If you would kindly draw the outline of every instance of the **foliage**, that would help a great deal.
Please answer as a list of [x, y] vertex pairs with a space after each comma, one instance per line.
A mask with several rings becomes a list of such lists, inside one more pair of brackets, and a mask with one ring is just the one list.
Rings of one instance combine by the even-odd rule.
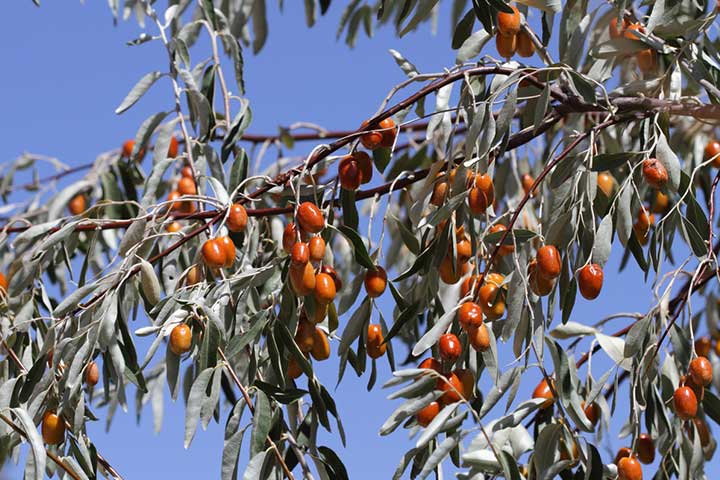
[[[719, 243], [714, 241], [717, 152], [705, 151], [720, 113], [718, 38], [710, 38], [717, 6], [702, 0], [591, 3], [532, 0], [519, 1], [522, 18], [540, 16], [540, 33], [523, 20], [521, 33], [531, 41], [541, 68], [486, 55], [499, 14], [513, 11], [501, 0], [453, 1], [455, 64], [440, 74], [424, 74], [398, 51], [390, 52], [409, 79], [392, 90], [375, 115], [356, 131], [299, 133], [286, 127], [277, 136], [247, 135], [253, 114], [242, 83], [244, 49], [260, 52], [269, 34], [266, 1], [170, 1], [167, 9], [146, 0], [109, 1], [115, 17], [133, 15], [148, 31], [130, 44], [154, 42], [166, 49], [170, 68], [146, 73], [118, 105], [118, 115], [133, 107], [154, 84], [169, 80], [169, 106], [146, 119], [123, 149], [100, 154], [94, 162], [38, 179], [39, 156], [27, 154], [3, 166], [0, 186], [9, 214], [0, 231], [0, 261], [9, 285], [0, 287], [0, 337], [5, 358], [0, 365], [0, 453], [17, 459], [23, 439], [31, 446], [25, 465], [26, 478], [43, 478], [45, 471], [66, 478], [120, 478], [122, 466], [112, 466], [88, 437], [85, 423], [103, 419], [109, 427], [117, 408], [152, 403], [159, 427], [166, 383], [174, 400], [182, 393], [186, 406], [184, 443], [189, 447], [198, 427], [214, 421], [225, 424], [221, 478], [259, 478], [317, 474], [321, 478], [347, 478], [341, 456], [322, 444], [327, 435], [343, 435], [340, 405], [312, 371], [326, 336], [338, 358], [338, 383], [350, 370], [375, 387], [380, 360], [393, 370], [390, 399], [403, 399], [379, 431], [384, 437], [403, 426], [417, 438], [401, 460], [395, 476], [427, 477], [450, 460], [461, 478], [614, 478], [619, 462], [600, 451], [619, 400], [631, 406], [621, 430], [633, 455], [643, 460], [641, 433], [648, 433], [659, 454], [655, 478], [702, 478], [716, 441], [702, 435], [709, 422], [720, 422], [719, 381], [695, 389], [701, 403], [693, 420], [683, 420], [674, 391], [697, 378], [689, 364], [700, 355], [719, 363], [708, 336], [719, 334], [715, 284]], [[633, 262], [651, 281], [657, 300], [651, 310], [580, 322], [571, 315], [579, 295], [589, 298], [613, 248], [624, 252], [623, 269]], [[403, 35], [440, 16], [439, 0], [352, 2], [345, 5], [337, 36], [354, 46], [361, 26], [368, 36], [385, 24]], [[318, 143], [301, 162], [285, 157], [257, 172], [246, 143], [291, 148], [306, 140]], [[289, 245], [315, 232], [328, 247], [312, 262], [298, 260]], [[360, 157], [342, 159], [372, 144], [373, 181], [359, 189], [347, 186], [369, 182]], [[49, 411], [61, 415], [66, 429], [55, 446], [43, 419]], [[215, 261], [204, 247], [214, 238], [230, 242], [234, 254]], [[305, 0], [308, 26], [330, 9], [330, 0]], [[519, 386], [526, 378], [542, 379], [534, 399], [517, 398]], [[241, 229], [229, 215], [231, 204], [242, 205], [251, 219]], [[644, 29], [612, 36], [608, 24], [642, 22]], [[478, 302], [485, 321], [477, 326], [464, 310], [470, 301]], [[602, 350], [613, 367], [594, 372], [589, 361]], [[666, 175], [651, 179], [646, 160], [656, 158]], [[81, 182], [60, 184], [69, 171], [88, 170]], [[13, 179], [31, 168], [35, 181], [21, 186]], [[147, 352], [136, 351], [135, 337], [153, 338]], [[484, 393], [475, 388], [482, 375], [495, 385]], [[394, 310], [379, 308], [377, 295], [393, 300]], [[694, 293], [705, 298], [706, 309], [691, 308]], [[608, 320], [623, 319], [624, 328], [608, 333]], [[28, 201], [11, 203], [21, 190], [32, 192]], [[318, 205], [323, 215], [303, 209], [304, 201]], [[250, 459], [240, 459], [242, 442], [249, 446]], [[283, 234], [289, 221], [305, 229]], [[99, 384], [87, 373], [100, 365]], [[417, 364], [430, 355], [438, 367]], [[206, 39], [210, 54], [195, 44]], [[500, 358], [503, 343], [512, 358]]]

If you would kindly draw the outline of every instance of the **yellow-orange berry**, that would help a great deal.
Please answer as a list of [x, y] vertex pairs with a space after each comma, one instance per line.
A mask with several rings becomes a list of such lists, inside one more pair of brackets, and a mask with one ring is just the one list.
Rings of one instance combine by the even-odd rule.
[[243, 232], [246, 228], [248, 221], [248, 217], [247, 212], [243, 205], [236, 203], [230, 206], [226, 224], [228, 228], [231, 232]]
[[189, 351], [191, 347], [192, 339], [192, 333], [190, 327], [185, 324], [179, 324], [173, 328], [170, 335], [169, 348], [174, 354], [179, 356]]
[[53, 412], [49, 411], [44, 414], [41, 428], [43, 440], [47, 445], [56, 445], [61, 443], [64, 441], [65, 433], [65, 426], [64, 419]]
[[364, 282], [365, 289], [368, 295], [372, 298], [376, 298], [383, 294], [387, 286], [387, 272], [381, 267], [376, 265], [376, 270], [368, 270], [365, 275]]

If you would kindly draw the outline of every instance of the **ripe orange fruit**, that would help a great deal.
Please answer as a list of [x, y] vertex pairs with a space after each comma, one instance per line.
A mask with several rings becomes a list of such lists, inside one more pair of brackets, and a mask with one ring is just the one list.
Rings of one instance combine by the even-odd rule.
[[300, 320], [298, 323], [297, 330], [294, 339], [299, 348], [303, 353], [307, 353], [313, 351], [314, 341], [314, 335], [316, 328], [314, 325], [306, 320]]
[[646, 182], [651, 186], [658, 189], [664, 186], [668, 180], [668, 174], [666, 168], [655, 158], [651, 158], [644, 160], [642, 170]]
[[439, 373], [442, 373], [442, 366], [441, 362], [432, 357], [428, 357], [419, 364], [418, 369], [428, 369], [433, 370]]
[[617, 465], [618, 476], [618, 480], [642, 480], [642, 469], [640, 464], [635, 457], [629, 456], [620, 459]]
[[641, 245], [645, 245], [649, 239], [649, 232], [650, 228], [654, 223], [654, 215], [647, 213], [646, 209], [641, 208], [638, 215], [638, 218], [633, 226], [633, 230], [636, 237], [638, 241]]
[[606, 172], [599, 172], [597, 179], [597, 185], [607, 198], [611, 198], [615, 187], [615, 182], [614, 178], [610, 173]]
[[631, 449], [627, 447], [623, 447], [618, 450], [618, 451], [614, 460], [613, 463], [617, 466], [622, 458], [631, 457], [632, 453]]
[[[377, 130], [373, 130], [365, 133], [359, 138], [363, 146], [369, 150], [374, 150], [378, 148], [382, 145], [383, 141], [383, 133]], [[365, 128], [368, 124], [368, 121], [364, 121], [361, 125], [361, 128]]]
[[555, 279], [548, 279], [538, 274], [537, 261], [536, 259], [532, 259], [528, 266], [529, 281], [531, 290], [538, 296], [545, 296], [550, 294], [555, 283]]
[[[704, 449], [710, 442], [710, 433], [709, 428], [706, 421], [700, 418], [692, 418], [692, 422], [697, 430], [699, 435], [701, 445]], [[691, 439], [694, 438], [694, 433], [689, 423], [686, 426]]]
[[460, 297], [463, 298], [467, 297], [472, 291], [475, 297], [477, 295], [479, 288], [482, 282], [482, 275], [472, 275], [465, 278], [462, 283], [460, 289]]
[[368, 326], [366, 346], [368, 356], [374, 359], [378, 358], [385, 354], [387, 346], [384, 342], [384, 339], [381, 326], [378, 324], [370, 324]]
[[539, 406], [540, 409], [547, 409], [552, 405], [554, 401], [554, 397], [551, 389], [544, 378], [536, 387], [533, 392], [533, 398], [542, 398], [547, 400]]
[[197, 195], [197, 188], [194, 179], [190, 177], [181, 177], [178, 182], [177, 191], [182, 195]]
[[502, 34], [498, 32], [495, 37], [496, 41], [496, 48], [500, 56], [504, 58], [509, 60], [515, 53], [517, 49], [517, 37], [514, 35], [507, 36]]
[[440, 411], [440, 404], [436, 401], [432, 401], [432, 402], [419, 411], [416, 415], [416, 420], [419, 425], [423, 427], [427, 427]]
[[458, 240], [456, 244], [456, 253], [457, 261], [461, 263], [467, 263], [472, 257], [472, 246], [469, 240], [464, 238]]
[[440, 337], [438, 342], [439, 352], [442, 359], [449, 362], [453, 362], [457, 360], [462, 353], [462, 346], [457, 336], [452, 333], [446, 333]]
[[366, 184], [370, 182], [372, 178], [373, 174], [373, 165], [372, 161], [370, 157], [366, 152], [362, 151], [355, 151], [352, 155], [357, 163], [361, 173], [361, 183]]
[[694, 344], [695, 353], [700, 357], [707, 357], [709, 356], [712, 344], [711, 338], [708, 336], [704, 336], [697, 339]]
[[292, 267], [298, 268], [302, 268], [309, 262], [310, 258], [310, 250], [308, 244], [303, 242], [296, 242], [292, 247], [290, 257], [291, 255], [291, 263]]
[[698, 402], [696, 395], [690, 387], [686, 386], [681, 386], [676, 389], [673, 395], [673, 403], [676, 413], [682, 420], [686, 420], [696, 416], [697, 412]]
[[[501, 257], [507, 255], [511, 253], [515, 250], [515, 246], [512, 244], [504, 244], [498, 247], [498, 253]], [[502, 224], [498, 223], [491, 226], [489, 230], [490, 234], [498, 232], [506, 231], [507, 227]]]
[[317, 273], [315, 281], [315, 300], [322, 305], [326, 305], [330, 303], [335, 299], [336, 291], [335, 283], [330, 275], [323, 273]]
[[639, 36], [635, 36], [635, 32], [645, 33], [645, 27], [638, 23], [633, 23], [626, 28], [623, 33], [624, 37], [631, 40], [639, 40]]
[[669, 207], [670, 202], [669, 197], [659, 190], [655, 190], [654, 194], [651, 208], [653, 213], [663, 214], [667, 212]]
[[322, 213], [318, 207], [312, 202], [304, 202], [298, 207], [297, 214], [297, 220], [301, 229], [307, 232], [315, 234], [323, 230], [325, 226], [325, 221]]
[[637, 452], [637, 457], [639, 461], [645, 464], [650, 464], [654, 462], [655, 456], [655, 448], [653, 440], [648, 434], [644, 433], [639, 435], [636, 448]]
[[623, 35], [627, 27], [628, 23], [623, 17], [621, 24], [619, 29], [618, 26], [618, 19], [616, 16], [611, 19], [609, 26], [609, 33], [611, 38], [616, 39]]
[[585, 298], [589, 300], [597, 298], [602, 288], [604, 275], [602, 268], [597, 264], [593, 263], [583, 266], [578, 273], [578, 285], [581, 295]]
[[[435, 183], [433, 188], [433, 192], [430, 199], [431, 204], [439, 207], [442, 206], [447, 196], [448, 188], [448, 183], [444, 180], [440, 180]], [[438, 173], [437, 178], [443, 177], [443, 173]]]
[[321, 261], [324, 257], [326, 245], [322, 237], [318, 236], [310, 238], [309, 245], [309, 255], [311, 260], [317, 262]]
[[534, 184], [535, 180], [530, 174], [526, 173], [522, 175], [521, 179], [521, 183], [523, 190], [524, 191], [526, 195], [530, 195], [531, 190]]
[[316, 360], [321, 361], [328, 359], [330, 355], [330, 347], [329, 342], [327, 336], [324, 331], [317, 327], [316, 326], [313, 335], [313, 346], [311, 352], [312, 357]]
[[184, 177], [193, 178], [193, 173], [192, 168], [188, 165], [187, 165], [183, 167], [181, 171], [181, 176]]
[[181, 196], [179, 192], [175, 190], [168, 193], [167, 200], [170, 210], [176, 212], [182, 210], [183, 202], [176, 200]]
[[382, 135], [381, 146], [388, 148], [392, 147], [395, 141], [397, 131], [395, 127], [395, 121], [391, 118], [387, 118], [380, 121], [378, 127], [382, 129], [381, 133]]
[[601, 414], [601, 410], [598, 404], [594, 402], [586, 406], [584, 401], [582, 404], [584, 412], [586, 416], [593, 426], [596, 426], [599, 420]]
[[481, 287], [478, 293], [478, 302], [485, 316], [491, 321], [501, 318], [505, 311], [505, 306], [504, 295], [500, 288], [495, 283], [487, 283]]
[[230, 206], [226, 224], [228, 228], [231, 232], [243, 232], [246, 228], [248, 220], [247, 212], [243, 205], [235, 203]]
[[327, 305], [317, 304], [313, 316], [310, 320], [315, 324], [318, 324], [323, 322], [327, 315], [328, 307]]
[[5, 275], [1, 272], [0, 273], [0, 290], [5, 291], [3, 292], [7, 293], [9, 283]]
[[55, 413], [48, 410], [44, 415], [41, 428], [43, 441], [47, 444], [52, 445], [56, 445], [63, 442], [65, 435], [65, 424], [63, 418], [59, 416]]
[[185, 324], [179, 324], [173, 328], [170, 335], [169, 348], [174, 354], [179, 356], [189, 351], [192, 343], [192, 333], [190, 327]]
[[704, 386], [695, 382], [692, 376], [681, 375], [680, 384], [688, 387], [692, 390], [695, 395], [696, 399], [700, 402], [704, 399]]
[[482, 310], [480, 306], [472, 301], [464, 302], [458, 311], [458, 318], [459, 322], [464, 329], [467, 329], [471, 327], [477, 327], [483, 324]]
[[463, 385], [460, 379], [454, 371], [445, 376], [446, 381], [441, 378], [438, 378], [436, 388], [444, 393], [440, 398], [440, 402], [446, 405], [462, 400]]
[[179, 232], [182, 228], [182, 225], [177, 221], [173, 221], [173, 222], [168, 225], [167, 224], [166, 231], [170, 233], [175, 233]]
[[218, 268], [224, 266], [225, 262], [227, 261], [225, 248], [218, 239], [209, 239], [202, 245], [202, 254], [204, 262], [211, 268]]
[[537, 257], [537, 264], [538, 274], [546, 279], [555, 279], [561, 274], [561, 259], [559, 251], [554, 245], [546, 245], [538, 249], [536, 259]]
[[372, 298], [376, 298], [383, 294], [387, 286], [387, 273], [382, 267], [376, 266], [377, 271], [369, 270], [365, 273], [364, 283], [365, 289], [368, 295]]
[[99, 369], [95, 361], [90, 361], [86, 367], [85, 374], [85, 382], [89, 387], [93, 387], [98, 383], [99, 379]]
[[179, 146], [177, 138], [174, 136], [172, 137], [171, 137], [168, 149], [167, 156], [170, 158], [174, 158], [178, 155]]
[[453, 266], [452, 256], [446, 255], [443, 259], [439, 268], [440, 277], [445, 284], [455, 284], [469, 271], [468, 264], [458, 261]]
[[220, 245], [223, 250], [225, 257], [225, 261], [223, 265], [226, 268], [231, 268], [235, 261], [236, 249], [233, 241], [227, 236], [222, 236], [217, 239]]
[[328, 265], [324, 264], [320, 271], [329, 275], [333, 280], [335, 284], [336, 292], [342, 290], [343, 284], [342, 280], [334, 268]]
[[475, 379], [473, 374], [471, 370], [467, 369], [456, 369], [455, 373], [459, 379], [462, 385], [462, 389], [461, 392], [463, 397], [467, 400], [472, 399], [474, 394], [475, 384]]
[[[131, 139], [124, 142], [122, 149], [122, 156], [129, 159], [130, 158], [135, 145], [135, 140]], [[145, 155], [145, 149], [141, 148], [138, 152], [136, 158], [138, 162], [142, 161]]]
[[656, 66], [656, 54], [655, 50], [651, 49], [644, 49], [636, 52], [636, 59], [639, 67], [642, 72], [646, 74], [651, 73], [655, 70]]
[[535, 52], [535, 46], [530, 37], [526, 32], [522, 31], [516, 35], [517, 43], [517, 53], [522, 57], [528, 58], [533, 56]]
[[297, 226], [293, 223], [289, 223], [285, 228], [283, 234], [282, 242], [284, 251], [290, 255], [292, 251], [292, 248], [297, 241], [297, 237], [298, 233]]
[[504, 36], [516, 36], [520, 30], [521, 18], [519, 11], [515, 6], [510, 6], [514, 13], [498, 12], [497, 17], [497, 28], [499, 33]]
[[487, 326], [483, 323], [479, 324], [481, 325], [471, 327], [467, 329], [469, 341], [471, 345], [476, 351], [481, 352], [487, 351], [491, 346], [490, 342], [490, 338]]
[[349, 191], [353, 191], [357, 190], [362, 182], [362, 172], [357, 161], [356, 161], [352, 155], [348, 155], [341, 160], [338, 169], [338, 175], [342, 188]]
[[79, 193], [70, 200], [68, 204], [68, 209], [72, 215], [78, 215], [86, 210], [86, 200], [84, 194]]
[[705, 357], [697, 357], [691, 361], [689, 368], [689, 373], [690, 377], [695, 384], [700, 385], [704, 387], [710, 385], [713, 379], [713, 369], [709, 360]]
[[313, 293], [316, 279], [314, 269], [311, 263], [307, 262], [304, 267], [296, 268], [289, 268], [289, 275], [292, 287], [296, 294], [300, 296], [304, 296]]
[[287, 371], [287, 376], [293, 380], [299, 378], [303, 372], [300, 366], [293, 355], [291, 355], [288, 360]]
[[720, 142], [715, 139], [711, 139], [707, 144], [704, 150], [705, 160], [708, 161], [712, 159], [712, 165], [715, 167], [720, 167]]
[[189, 270], [186, 277], [186, 284], [189, 286], [194, 285], [200, 282], [202, 278], [202, 272], [200, 266], [194, 264]]
[[468, 204], [473, 214], [478, 215], [484, 214], [488, 207], [492, 205], [495, 199], [494, 185], [489, 175], [485, 174], [477, 174], [474, 179], [474, 186], [470, 191], [468, 197]]

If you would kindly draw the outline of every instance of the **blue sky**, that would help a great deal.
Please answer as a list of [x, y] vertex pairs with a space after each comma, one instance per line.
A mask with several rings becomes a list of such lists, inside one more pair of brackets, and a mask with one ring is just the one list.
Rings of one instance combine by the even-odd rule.
[[[161, 44], [155, 42], [132, 48], [124, 44], [141, 33], [134, 21], [122, 22], [115, 28], [106, 2], [45, 2], [39, 10], [28, 0], [19, 0], [5, 6], [3, 27], [0, 31], [0, 52], [4, 65], [0, 99], [4, 114], [1, 119], [0, 161], [10, 160], [24, 151], [54, 156], [71, 165], [89, 162], [99, 152], [119, 147], [124, 139], [133, 137], [138, 126], [149, 114], [171, 106], [169, 85], [159, 82], [140, 103], [120, 117], [113, 111], [135, 82], [148, 71], [165, 67], [167, 60]], [[341, 2], [333, 2], [328, 18], [321, 18], [313, 29], [306, 28], [301, 2], [285, 2], [286, 12], [281, 16], [270, 1], [270, 35], [265, 49], [257, 57], [246, 51], [245, 83], [254, 115], [251, 133], [275, 133], [278, 127], [302, 120], [320, 124], [330, 129], [352, 129], [374, 112], [391, 87], [406, 78], [386, 51], [390, 47], [400, 51], [424, 72], [433, 72], [454, 64], [455, 53], [450, 49], [448, 14], [441, 17], [438, 36], [431, 36], [428, 25], [400, 40], [387, 28], [380, 29], [373, 40], [362, 37], [353, 51], [334, 40]], [[219, 476], [223, 429], [213, 423], [207, 432], [198, 432], [189, 451], [182, 448], [184, 405], [166, 402], [162, 433], [154, 436], [149, 408], [143, 410], [144, 421], [137, 427], [134, 410], [116, 414], [110, 434], [105, 434], [100, 423], [89, 430], [100, 451], [130, 480], [158, 475], [179, 480]], [[352, 478], [388, 478], [403, 453], [413, 445], [402, 429], [386, 439], [376, 432], [398, 403], [384, 400], [388, 392], [377, 387], [371, 392], [366, 391], [367, 378], [356, 379], [349, 371], [336, 393], [348, 440], [347, 449], [343, 450], [336, 435], [325, 435], [326, 442], [342, 456]], [[604, 291], [594, 304], [579, 298], [572, 320], [588, 324], [617, 311], [647, 311], [652, 295], [637, 267], [631, 264], [620, 281], [615, 273], [620, 259], [616, 250], [608, 266]], [[331, 388], [335, 385], [337, 361], [333, 358], [318, 367], [321, 380]], [[529, 376], [518, 397], [529, 396], [538, 378]], [[385, 362], [381, 362], [378, 385], [391, 375]], [[611, 437], [609, 446], [615, 449], [624, 444]], [[388, 319], [392, 311], [387, 298], [383, 303]], [[611, 332], [623, 326], [622, 319], [610, 325]], [[624, 418], [627, 412], [621, 405], [615, 418]], [[486, 377], [480, 385], [490, 388]], [[503, 360], [511, 360], [505, 349]], [[596, 378], [605, 371], [598, 368]]]

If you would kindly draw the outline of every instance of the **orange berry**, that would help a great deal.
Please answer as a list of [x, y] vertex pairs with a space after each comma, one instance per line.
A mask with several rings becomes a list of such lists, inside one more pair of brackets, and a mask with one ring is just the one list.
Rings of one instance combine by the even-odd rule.
[[583, 266], [578, 273], [578, 285], [581, 295], [585, 298], [589, 300], [597, 298], [602, 288], [604, 275], [602, 268], [597, 264], [593, 263]]
[[[448, 188], [448, 183], [444, 180], [435, 182], [433, 189], [433, 192], [430, 199], [431, 204], [439, 207], [442, 206], [447, 196]], [[438, 173], [437, 177], [439, 178], [443, 176], [443, 173]]]
[[[378, 148], [382, 145], [383, 141], [383, 134], [379, 131], [375, 130], [364, 133], [360, 138], [362, 145], [369, 150], [374, 150]], [[364, 129], [368, 125], [368, 121], [364, 121], [360, 126]]]
[[[515, 246], [512, 244], [501, 244], [498, 249], [498, 255], [503, 256], [510, 254], [515, 250]], [[508, 229], [505, 225], [497, 223], [491, 226], [489, 230], [490, 234], [498, 232], [506, 231]]]
[[174, 136], [172, 137], [171, 137], [168, 149], [167, 156], [170, 158], [174, 158], [178, 155], [179, 146], [177, 138]]
[[94, 387], [98, 383], [99, 379], [99, 369], [95, 361], [90, 361], [86, 367], [85, 372], [85, 383], [90, 387]]
[[634, 233], [638, 241], [641, 245], [645, 245], [649, 238], [649, 232], [650, 228], [654, 223], [654, 215], [647, 213], [646, 209], [641, 208], [638, 215], [636, 222], [633, 227]]
[[552, 245], [546, 245], [538, 249], [536, 259], [537, 257], [537, 266], [539, 275], [547, 279], [555, 279], [561, 274], [561, 258], [558, 249]]
[[441, 378], [437, 378], [436, 388], [445, 393], [440, 397], [440, 401], [445, 405], [460, 401], [462, 399], [463, 385], [459, 377], [455, 372], [452, 372], [445, 376], [447, 382]]
[[483, 323], [477, 326], [473, 326], [468, 328], [468, 335], [469, 341], [472, 347], [477, 351], [482, 352], [486, 351], [491, 348], [491, 343], [487, 325]]
[[170, 335], [169, 346], [170, 349], [174, 354], [179, 356], [189, 351], [192, 343], [192, 333], [190, 327], [185, 324], [179, 324], [173, 328]]
[[[704, 449], [710, 442], [711, 436], [709, 428], [706, 421], [700, 418], [692, 418], [692, 422], [695, 426], [698, 432], [701, 445]], [[694, 433], [689, 423], [686, 426], [691, 439], [694, 438]]]
[[197, 188], [194, 179], [190, 177], [181, 177], [178, 182], [178, 186], [177, 188], [178, 192], [182, 195], [197, 195]]
[[284, 251], [289, 254], [291, 254], [293, 246], [297, 241], [297, 237], [298, 233], [297, 226], [293, 223], [289, 223], [285, 228], [283, 234], [282, 242]]
[[289, 357], [287, 368], [287, 376], [293, 380], [299, 378], [303, 372], [300, 366], [293, 355]]
[[316, 279], [314, 269], [311, 263], [307, 262], [303, 267], [289, 269], [289, 275], [292, 287], [298, 296], [306, 296], [314, 292]]
[[615, 15], [610, 21], [609, 28], [609, 34], [612, 39], [616, 39], [623, 35], [627, 27], [628, 23], [623, 17], [620, 28], [618, 28], [618, 19]]
[[466, 329], [479, 326], [483, 324], [482, 310], [480, 306], [473, 302], [469, 301], [464, 303], [463, 303], [458, 311], [458, 319], [462, 327]]
[[304, 202], [298, 207], [297, 214], [297, 220], [301, 229], [307, 232], [315, 234], [323, 230], [325, 226], [325, 221], [322, 213], [318, 207], [312, 202]]
[[209, 239], [202, 245], [202, 254], [204, 262], [211, 268], [218, 268], [223, 266], [226, 262], [226, 253], [225, 248], [218, 239]]
[[642, 480], [642, 469], [640, 464], [635, 457], [629, 456], [621, 458], [617, 464], [618, 480]]
[[322, 237], [318, 236], [310, 238], [309, 245], [309, 255], [311, 260], [317, 262], [321, 261], [324, 257], [326, 245]]
[[1, 272], [0, 273], [0, 289], [7, 294], [9, 283], [5, 275]]
[[511, 6], [513, 13], [498, 12], [497, 17], [497, 28], [499, 33], [504, 36], [516, 36], [520, 31], [521, 17], [518, 10], [515, 6]]
[[693, 382], [696, 384], [704, 387], [710, 385], [713, 379], [713, 369], [709, 360], [705, 357], [697, 357], [691, 361], [689, 368], [689, 374]]
[[582, 404], [584, 412], [586, 416], [593, 426], [596, 426], [599, 420], [601, 414], [601, 410], [598, 404], [594, 402], [586, 406], [584, 401]]
[[384, 339], [381, 326], [378, 324], [368, 324], [366, 347], [368, 356], [374, 359], [378, 358], [385, 354], [387, 346], [384, 342]]
[[464, 238], [459, 240], [456, 244], [456, 253], [457, 261], [461, 263], [467, 263], [472, 257], [472, 246], [469, 240]]
[[478, 293], [478, 302], [485, 316], [491, 321], [501, 318], [505, 310], [504, 296], [500, 288], [495, 283], [487, 283], [481, 287]]
[[373, 165], [372, 161], [370, 157], [366, 152], [362, 151], [355, 151], [352, 155], [357, 163], [361, 173], [361, 183], [366, 184], [370, 182], [372, 178], [373, 174]]
[[438, 342], [439, 352], [442, 359], [449, 362], [453, 362], [457, 360], [462, 353], [462, 346], [457, 336], [452, 333], [448, 333], [441, 336]]
[[235, 261], [236, 249], [233, 241], [228, 236], [224, 236], [217, 239], [223, 251], [225, 256], [225, 261], [223, 265], [226, 268], [231, 268]]
[[336, 292], [342, 290], [343, 284], [342, 280], [334, 268], [328, 265], [324, 264], [320, 271], [329, 275], [333, 280], [335, 284]]
[[651, 186], [658, 189], [664, 186], [668, 180], [668, 173], [665, 167], [655, 158], [650, 158], [645, 160], [644, 159], [642, 170], [646, 182]]
[[314, 336], [316, 328], [313, 324], [305, 320], [300, 320], [298, 323], [297, 330], [294, 339], [302, 353], [307, 353], [313, 351], [314, 341]]
[[441, 409], [440, 404], [436, 401], [432, 401], [432, 402], [419, 411], [416, 415], [416, 420], [419, 425], [426, 428], [437, 415]]
[[338, 169], [338, 175], [342, 188], [349, 191], [353, 191], [357, 190], [362, 182], [362, 172], [357, 162], [352, 155], [348, 155], [341, 160]]
[[681, 386], [674, 391], [673, 398], [673, 403], [676, 413], [682, 420], [686, 420], [696, 416], [697, 412], [698, 402], [696, 395], [690, 387], [686, 386]]
[[134, 148], [135, 142], [135, 141], [131, 139], [125, 141], [122, 148], [122, 156], [127, 158], [131, 158], [130, 157]]
[[524, 191], [526, 195], [530, 195], [531, 190], [534, 184], [535, 180], [530, 174], [526, 173], [522, 175], [521, 179], [521, 183], [523, 190]]
[[473, 214], [478, 215], [484, 214], [488, 207], [492, 205], [495, 199], [494, 186], [492, 180], [488, 174], [477, 174], [474, 179], [474, 187], [470, 189], [468, 197], [468, 204]]
[[462, 389], [461, 392], [463, 397], [467, 400], [471, 399], [474, 394], [475, 383], [475, 379], [473, 374], [471, 370], [467, 369], [456, 369], [455, 373], [459, 379], [462, 385]]
[[302, 268], [309, 262], [310, 258], [310, 250], [308, 244], [303, 242], [296, 242], [293, 246], [291, 250], [291, 263], [292, 267], [297, 268]]
[[70, 200], [68, 204], [68, 209], [72, 215], [78, 215], [86, 210], [86, 200], [84, 194], [79, 193]]
[[607, 198], [611, 198], [615, 187], [615, 181], [613, 177], [610, 173], [606, 172], [599, 172], [597, 179], [597, 185]]
[[645, 464], [650, 464], [654, 462], [655, 456], [655, 448], [653, 440], [648, 434], [644, 433], [639, 435], [636, 448], [637, 452], [637, 457], [639, 461]]
[[655, 50], [651, 49], [644, 49], [636, 52], [636, 59], [639, 67], [642, 72], [646, 74], [651, 73], [655, 70], [657, 62], [656, 61], [656, 54]]
[[65, 437], [65, 424], [63, 418], [59, 416], [55, 413], [48, 410], [44, 415], [41, 428], [43, 441], [49, 445], [56, 445], [62, 443]]
[[322, 361], [328, 359], [330, 355], [330, 345], [327, 336], [324, 331], [317, 327], [316, 326], [313, 335], [313, 345], [312, 349], [310, 353], [315, 360]]
[[396, 136], [395, 121], [391, 118], [387, 118], [380, 121], [378, 125], [381, 130], [382, 139], [380, 145], [383, 147], [389, 148], [393, 146]]
[[170, 210], [175, 212], [181, 210], [184, 203], [176, 200], [181, 196], [179, 192], [174, 190], [168, 194], [167, 198], [167, 202], [169, 202], [169, 206]]
[[226, 224], [228, 228], [231, 232], [243, 232], [246, 228], [248, 221], [248, 217], [247, 212], [243, 205], [237, 203], [233, 203], [229, 208], [229, 213], [227, 219]]
[[530, 37], [526, 32], [522, 31], [516, 35], [517, 43], [517, 53], [522, 57], [528, 58], [533, 56], [535, 52], [535, 46]]
[[369, 270], [365, 273], [364, 283], [365, 289], [368, 295], [372, 298], [376, 298], [383, 294], [387, 286], [387, 273], [382, 267], [376, 266], [377, 271]]
[[495, 37], [496, 41], [496, 48], [500, 56], [506, 59], [510, 59], [515, 53], [517, 49], [517, 36], [513, 35], [507, 36], [502, 34], [498, 32]]
[[167, 224], [166, 231], [170, 233], [175, 233], [179, 232], [182, 228], [182, 225], [177, 221], [173, 221], [173, 222], [168, 225]]
[[460, 293], [461, 298], [466, 298], [472, 291], [476, 296], [480, 286], [482, 282], [482, 275], [472, 275], [465, 278], [462, 283], [460, 289], [461, 295]]
[[550, 294], [555, 283], [555, 279], [549, 279], [545, 278], [538, 273], [537, 263], [537, 259], [532, 259], [528, 265], [529, 281], [531, 290], [538, 296], [545, 296]]
[[669, 197], [659, 190], [655, 190], [651, 207], [653, 213], [663, 214], [667, 212], [669, 207], [670, 202]]
[[554, 401], [554, 397], [551, 389], [544, 378], [536, 387], [533, 392], [533, 398], [541, 398], [547, 400], [541, 404], [539, 408], [542, 409], [547, 409], [552, 405]]
[[418, 366], [419, 369], [426, 369], [433, 370], [439, 373], [443, 372], [442, 371], [442, 365], [439, 361], [432, 357], [429, 357], [422, 361]]
[[625, 38], [632, 40], [639, 40], [639, 36], [635, 36], [635, 32], [645, 33], [645, 27], [638, 23], [635, 23], [630, 25], [624, 30], [623, 34]]
[[712, 159], [712, 165], [715, 167], [720, 167], [720, 142], [715, 139], [711, 139], [707, 144], [704, 150], [705, 160], [708, 161]]
[[335, 283], [330, 275], [323, 273], [319, 273], [316, 275], [315, 286], [315, 300], [322, 305], [326, 305], [330, 303], [335, 299], [336, 291]]
[[712, 344], [711, 338], [708, 336], [704, 336], [697, 339], [694, 344], [695, 353], [700, 357], [707, 357], [709, 356]]
[[183, 167], [181, 171], [181, 176], [184, 177], [193, 178], [193, 173], [192, 168], [188, 165], [187, 165]]
[[202, 280], [202, 273], [201, 268], [197, 265], [193, 265], [188, 271], [186, 278], [186, 283], [189, 287], [198, 283]]

